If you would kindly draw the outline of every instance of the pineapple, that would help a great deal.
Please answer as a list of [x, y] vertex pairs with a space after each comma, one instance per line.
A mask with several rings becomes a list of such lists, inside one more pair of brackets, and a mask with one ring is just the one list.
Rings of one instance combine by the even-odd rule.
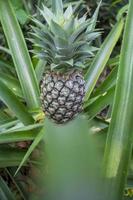
[[[43, 23], [36, 19], [33, 19], [35, 26], [32, 27], [33, 31], [31, 40], [34, 44], [35, 48], [34, 52], [38, 58], [43, 59], [47, 61], [47, 66], [44, 73], [40, 84], [41, 90], [41, 96], [42, 108], [48, 118], [52, 119], [55, 123], [62, 124], [67, 122], [71, 120], [76, 116], [82, 111], [82, 107], [85, 94], [85, 83], [84, 78], [82, 72], [85, 65], [86, 61], [92, 57], [97, 48], [92, 46], [92, 41], [99, 36], [99, 32], [97, 32], [94, 28], [96, 21], [93, 15], [92, 19], [87, 19], [86, 14], [80, 17], [74, 15], [74, 10], [70, 3], [66, 9], [63, 9], [63, 5], [62, 0], [53, 0], [53, 7], [52, 11], [43, 5], [43, 9], [39, 11], [43, 18]], [[95, 11], [95, 16], [97, 14]]]

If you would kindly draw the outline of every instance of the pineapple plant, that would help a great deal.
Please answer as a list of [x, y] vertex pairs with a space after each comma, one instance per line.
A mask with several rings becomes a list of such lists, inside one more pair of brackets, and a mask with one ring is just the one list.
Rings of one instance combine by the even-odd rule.
[[43, 59], [47, 61], [47, 65], [40, 84], [41, 92], [41, 96], [42, 108], [46, 116], [51, 119], [55, 122], [61, 124], [65, 123], [71, 120], [76, 116], [82, 111], [82, 107], [85, 94], [85, 81], [83, 75], [83, 70], [85, 66], [86, 61], [92, 57], [97, 48], [92, 45], [92, 41], [99, 36], [99, 32], [95, 30], [95, 24], [96, 22], [93, 17], [91, 19], [87, 19], [87, 13], [80, 17], [74, 15], [74, 9], [70, 3], [66, 9], [63, 8], [63, 4], [62, 0], [57, 0], [52, 3], [53, 8], [52, 11], [44, 5], [42, 11], [40, 8], [40, 13], [43, 18], [43, 22], [36, 19], [33, 19], [35, 25], [32, 27], [33, 31], [31, 40], [35, 47], [33, 51], [38, 58]]
[[[0, 0], [0, 12], [1, 24], [4, 29], [5, 37], [7, 40], [11, 54], [10, 57], [10, 64], [3, 51], [1, 58], [4, 62], [1, 63], [0, 98], [6, 105], [2, 104], [2, 108], [0, 110], [0, 142], [1, 146], [0, 151], [0, 163], [2, 179], [0, 177], [1, 195], [8, 199], [29, 199], [29, 198], [24, 189], [25, 188], [28, 194], [33, 194], [31, 199], [35, 198], [33, 189], [27, 190], [27, 183], [26, 178], [31, 185], [31, 179], [29, 180], [25, 176], [22, 178], [24, 167], [18, 176], [13, 176], [17, 168], [13, 166], [20, 166], [24, 163], [40, 140], [41, 136], [45, 139], [43, 134], [47, 132], [45, 123], [45, 127], [34, 113], [37, 110], [39, 116], [42, 114], [39, 109], [39, 93], [36, 80], [36, 75], [28, 54], [28, 50], [25, 44], [25, 41], [10, 0]], [[92, 104], [86, 101], [88, 112], [88, 122], [93, 130], [94, 135], [92, 137], [98, 137], [98, 143], [99, 152], [104, 151], [105, 147], [103, 143], [105, 143], [107, 132], [109, 130], [109, 136], [106, 144], [106, 148], [111, 149], [107, 155], [109, 169], [113, 172], [118, 172], [118, 175], [110, 179], [109, 175], [109, 184], [105, 182], [108, 188], [107, 193], [114, 194], [113, 193], [117, 194], [117, 199], [119, 199], [118, 195], [123, 193], [124, 186], [124, 182], [127, 176], [127, 168], [129, 165], [126, 158], [130, 155], [129, 151], [132, 131], [128, 127], [133, 123], [129, 123], [132, 119], [132, 89], [132, 63], [129, 64], [133, 53], [132, 51], [132, 28], [131, 24], [133, 16], [132, 15], [132, 1], [130, 1], [130, 12], [128, 15], [128, 20], [127, 27], [124, 26], [126, 31], [124, 37], [125, 44], [131, 44], [131, 45], [124, 45], [121, 56], [124, 59], [119, 71], [123, 80], [118, 80], [119, 87], [114, 100], [114, 94], [109, 92], [112, 91], [112, 82], [117, 76], [113, 77], [111, 82], [104, 82], [104, 89], [100, 91], [101, 96], [97, 95]], [[106, 63], [113, 65], [109, 58], [119, 38], [120, 38], [125, 20], [122, 18], [113, 28], [105, 40], [90, 68], [94, 69], [96, 73], [92, 75], [93, 83], [92, 89], [93, 89], [98, 78]], [[49, 125], [53, 126], [54, 145], [58, 146], [56, 141], [61, 141], [58, 149], [62, 152], [63, 143], [65, 140], [69, 144], [65, 147], [70, 150], [71, 135], [68, 126], [62, 127], [51, 124]], [[74, 64], [70, 70], [68, 67], [61, 66], [54, 69], [50, 67], [55, 62], [47, 63], [47, 70], [44, 74], [45, 77], [47, 73], [55, 73], [54, 78], [57, 72], [64, 75], [70, 75], [73, 69], [73, 76], [80, 71], [82, 72], [82, 67], [75, 67]], [[119, 109], [114, 108], [111, 124], [111, 127], [109, 128], [110, 120], [106, 121], [97, 118], [97, 112], [100, 111], [108, 104], [112, 106], [113, 101]], [[29, 150], [19, 149], [13, 144], [19, 141], [31, 141], [34, 139]], [[76, 131], [78, 131], [77, 124], [81, 127], [81, 120], [79, 125], [79, 123], [73, 123], [75, 134], [73, 144], [79, 147], [76, 142], [79, 137]], [[31, 157], [26, 164], [26, 170], [29, 165], [29, 167], [34, 164], [41, 167], [43, 162], [39, 163]], [[83, 129], [80, 129], [82, 143], [80, 149], [84, 149], [84, 138]], [[74, 151], [76, 159], [79, 157], [81, 164], [81, 157], [78, 151]], [[30, 173], [35, 179], [38, 184], [36, 173]], [[118, 63], [116, 64], [116, 59], [113, 58], [113, 63], [118, 66], [119, 59], [117, 59]], [[16, 192], [15, 187], [20, 194], [20, 197], [16, 196]], [[44, 48], [37, 47], [39, 53]], [[129, 180], [128, 184], [131, 184], [131, 176], [128, 176]], [[87, 150], [84, 156], [90, 157]], [[87, 81], [91, 77], [92, 73], [87, 76]], [[41, 198], [37, 192], [37, 199]], [[112, 171], [111, 165], [116, 168]], [[97, 183], [94, 187], [99, 189]], [[123, 106], [126, 101], [128, 106]], [[91, 199], [95, 199], [95, 196], [91, 196]], [[94, 190], [95, 194], [97, 195], [97, 190]], [[79, 66], [82, 66], [83, 59]], [[67, 134], [67, 139], [63, 135]], [[119, 159], [114, 159], [113, 155]], [[116, 160], [116, 165], [114, 165], [114, 160]], [[47, 146], [47, 140], [44, 145]], [[77, 171], [77, 165], [74, 170]], [[124, 116], [120, 114], [124, 112]], [[110, 119], [110, 115], [109, 113], [108, 119]], [[117, 125], [117, 129], [113, 127]], [[54, 151], [54, 159], [56, 157]], [[77, 193], [77, 189], [73, 191]], [[88, 128], [87, 133], [88, 135], [89, 130]], [[44, 166], [42, 170], [44, 173]], [[85, 29], [82, 34], [87, 30]], [[93, 94], [90, 98], [94, 97]], [[73, 190], [69, 187], [70, 191]], [[97, 102], [99, 102], [97, 108]], [[51, 149], [56, 150], [53, 147]]]

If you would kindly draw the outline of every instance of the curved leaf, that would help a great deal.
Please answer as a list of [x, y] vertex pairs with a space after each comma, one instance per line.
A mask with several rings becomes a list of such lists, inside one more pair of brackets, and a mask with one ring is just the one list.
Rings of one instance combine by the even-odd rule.
[[111, 88], [111, 89], [107, 91], [105, 95], [102, 95], [99, 97], [93, 102], [85, 108], [86, 113], [87, 111], [87, 115], [89, 119], [89, 120], [93, 118], [101, 111], [107, 106], [111, 104], [112, 104], [114, 95], [114, 87]]
[[[0, 168], [15, 166], [18, 166], [22, 159], [26, 151], [21, 149], [21, 150], [7, 146], [5, 146], [1, 145], [0, 150]], [[8, 198], [8, 200], [10, 199], [12, 198]], [[0, 198], [2, 200], [4, 199], [2, 199]]]
[[108, 61], [109, 58], [117, 42], [120, 37], [121, 33], [123, 29], [124, 22], [122, 18], [114, 27], [111, 31], [109, 35], [108, 35], [99, 51], [96, 56], [89, 69], [85, 76], [86, 82], [86, 95], [85, 100], [87, 101], [90, 96], [90, 95], [94, 88], [99, 77]]
[[111, 88], [116, 84], [117, 72], [118, 70], [116, 66], [107, 77], [104, 81], [94, 92], [91, 96], [93, 98], [104, 93]]
[[12, 90], [13, 93], [22, 98], [23, 98], [23, 94], [19, 83], [17, 79], [13, 77], [2, 72], [0, 72], [0, 80], [11, 90]]
[[36, 79], [34, 70], [29, 56], [25, 41], [21, 30], [18, 22], [14, 13], [14, 11], [9, 0], [0, 0], [0, 17], [1, 21], [6, 37], [12, 56], [16, 69], [21, 85], [26, 101], [30, 109], [35, 109], [39, 107], [39, 102], [40, 104], [39, 97], [39, 91], [37, 81]]
[[38, 82], [38, 84], [39, 84], [42, 78], [43, 73], [45, 72], [46, 64], [47, 64], [46, 61], [42, 60], [39, 60], [36, 66], [35, 71]]
[[44, 126], [38, 133], [33, 142], [26, 153], [21, 162], [18, 168], [15, 173], [15, 176], [17, 174], [20, 169], [27, 160], [33, 151], [37, 146], [42, 139], [43, 139], [45, 131], [45, 130]]
[[133, 11], [132, 13], [133, 5], [133, 1], [130, 0], [129, 8], [127, 18], [124, 35], [123, 43], [120, 58], [120, 64], [118, 72], [118, 77], [115, 94], [113, 109], [111, 121], [109, 128], [105, 151], [104, 166], [104, 171], [105, 177], [107, 181], [106, 193], [105, 200], [110, 196], [110, 200], [114, 200], [123, 199], [123, 196], [128, 169], [131, 156], [132, 148], [133, 124], [133, 66]]
[[0, 177], [0, 199], [2, 200], [6, 200], [10, 199], [11, 200], [15, 200], [15, 197], [12, 192], [9, 188], [7, 184], [3, 179], [4, 178]]
[[26, 107], [18, 100], [16, 96], [12, 93], [10, 89], [8, 89], [6, 85], [0, 80], [0, 98], [14, 113], [18, 118], [18, 120], [19, 118], [21, 122], [22, 120], [22, 123], [26, 125], [34, 123], [34, 120], [27, 111]]

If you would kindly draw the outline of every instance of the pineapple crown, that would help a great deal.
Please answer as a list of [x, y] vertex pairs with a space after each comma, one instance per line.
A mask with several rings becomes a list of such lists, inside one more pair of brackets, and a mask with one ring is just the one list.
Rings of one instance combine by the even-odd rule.
[[31, 33], [32, 37], [31, 41], [35, 47], [33, 51], [36, 57], [47, 60], [48, 66], [51, 70], [61, 69], [70, 70], [73, 68], [85, 68], [85, 62], [94, 55], [94, 52], [98, 49], [92, 45], [92, 41], [96, 39], [99, 35], [99, 31], [95, 29], [100, 3], [99, 4], [92, 18], [87, 19], [87, 15], [85, 13], [82, 17], [74, 16], [74, 10], [71, 4], [64, 10], [62, 0], [53, 0], [52, 7], [52, 11], [48, 8], [42, 4], [43, 10], [39, 9], [40, 13], [43, 17], [44, 23], [34, 18], [33, 20], [36, 26], [32, 26], [33, 32]]

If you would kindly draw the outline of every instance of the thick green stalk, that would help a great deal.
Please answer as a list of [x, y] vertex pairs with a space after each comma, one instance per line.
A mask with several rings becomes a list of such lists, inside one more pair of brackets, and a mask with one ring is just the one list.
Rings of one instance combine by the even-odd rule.
[[132, 13], [133, 5], [133, 1], [131, 0], [128, 13], [125, 30], [124, 34], [124, 38], [120, 58], [120, 64], [118, 72], [118, 78], [115, 95], [114, 102], [112, 117], [111, 123], [109, 128], [106, 146], [105, 150], [104, 171], [106, 177], [107, 185], [106, 192], [107, 190], [107, 195], [110, 200], [121, 200], [123, 196], [123, 193], [125, 185], [130, 158], [132, 149], [132, 145], [133, 115], [133, 11]]
[[34, 109], [39, 108], [39, 102], [40, 104], [39, 97], [39, 90], [35, 74], [31, 60], [29, 55], [28, 52], [24, 38], [18, 22], [15, 15], [14, 11], [9, 0], [0, 0], [0, 18], [2, 25], [12, 56], [21, 85], [26, 102], [28, 105], [30, 109]]
[[50, 122], [49, 120], [46, 120], [45, 127], [46, 127], [45, 144], [45, 152], [48, 159], [48, 165], [47, 163], [49, 173], [47, 178], [47, 184], [50, 182], [49, 188], [51, 190], [47, 192], [54, 196], [48, 199], [54, 199], [57, 194], [56, 199], [60, 200], [64, 199], [66, 200], [71, 199], [69, 200], [86, 199], [95, 199], [93, 200], [99, 199], [99, 192], [101, 184], [99, 178], [100, 177], [99, 172], [99, 167], [97, 161], [99, 154], [97, 155], [96, 147], [92, 137], [88, 133], [88, 123], [86, 119], [80, 116], [74, 120], [70, 123], [60, 126]]

